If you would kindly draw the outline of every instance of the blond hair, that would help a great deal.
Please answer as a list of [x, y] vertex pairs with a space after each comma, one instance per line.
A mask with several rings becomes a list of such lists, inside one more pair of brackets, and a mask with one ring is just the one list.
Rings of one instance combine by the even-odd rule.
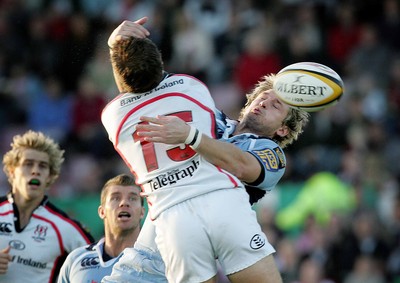
[[12, 180], [11, 173], [14, 168], [18, 166], [22, 155], [23, 150], [27, 149], [31, 149], [46, 153], [49, 157], [49, 161], [50, 179], [48, 185], [53, 184], [60, 174], [61, 166], [64, 161], [64, 150], [61, 150], [58, 144], [54, 140], [40, 132], [29, 130], [25, 134], [21, 135], [15, 135], [11, 144], [11, 150], [5, 153], [3, 157], [3, 170], [7, 176], [10, 184], [12, 184]]
[[[284, 120], [282, 124], [288, 126], [289, 132], [286, 136], [282, 137], [277, 135], [272, 138], [278, 143], [280, 147], [284, 148], [289, 145], [293, 143], [303, 131], [305, 126], [309, 120], [310, 114], [306, 111], [294, 108], [289, 108], [288, 114]], [[246, 94], [247, 100], [245, 106], [241, 110], [239, 116], [239, 120], [241, 120], [246, 110], [255, 99], [262, 93], [273, 88], [273, 82], [276, 77], [273, 73], [265, 76], [258, 82], [253, 90], [248, 94]]]

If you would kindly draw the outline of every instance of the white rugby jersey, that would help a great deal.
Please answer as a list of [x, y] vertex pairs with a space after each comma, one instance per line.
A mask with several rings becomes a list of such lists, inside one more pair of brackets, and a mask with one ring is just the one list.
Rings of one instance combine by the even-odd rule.
[[103, 237], [99, 242], [86, 246], [80, 247], [69, 254], [60, 271], [58, 283], [72, 283], [79, 282], [100, 283], [103, 277], [111, 274], [114, 264], [118, 261], [119, 257], [111, 258], [105, 261], [103, 260], [104, 241]]
[[188, 146], [184, 144], [170, 145], [141, 141], [135, 134], [135, 127], [139, 122], [140, 116], [172, 115], [177, 116], [197, 128], [203, 133], [211, 137], [216, 137], [215, 112], [216, 108], [208, 89], [202, 82], [190, 76], [184, 75], [169, 75], [157, 87], [146, 93], [139, 94], [129, 93], [121, 94], [109, 103], [104, 109], [102, 115], [102, 122], [116, 150], [130, 168], [148, 201], [150, 215], [152, 219], [156, 218], [160, 212], [174, 205], [190, 198], [216, 190], [240, 187], [244, 187], [235, 176], [209, 163]]
[[[279, 145], [269, 138], [262, 137], [252, 134], [242, 134], [234, 136], [232, 135], [236, 128], [238, 121], [229, 119], [225, 114], [218, 110], [216, 111], [217, 133], [217, 138], [234, 144], [239, 148], [252, 154], [258, 159], [262, 167], [260, 177], [254, 182], [246, 186], [250, 195], [252, 190], [262, 190], [268, 192], [273, 189], [284, 174], [286, 161], [284, 154]], [[133, 249], [126, 249], [113, 271], [113, 275], [105, 278], [104, 282], [118, 282], [122, 277], [125, 282], [131, 281], [134, 282], [139, 281], [138, 278], [146, 278], [148, 282], [167, 282], [164, 272], [165, 267], [158, 250], [155, 240], [156, 235], [155, 230], [155, 226], [146, 218], [138, 238]]]
[[6, 196], [0, 198], [0, 249], [11, 246], [10, 254], [13, 260], [9, 262], [7, 274], [0, 275], [0, 282], [14, 283], [21, 282], [37, 283], [52, 282], [56, 282], [59, 270], [69, 252], [94, 240], [92, 236], [77, 222], [68, 217], [65, 213], [58, 209], [45, 197], [40, 205], [34, 210], [27, 226], [21, 229], [19, 225], [19, 214], [14, 203], [11, 193]]
[[[239, 148], [252, 154], [258, 159], [261, 165], [261, 172], [259, 178], [254, 182], [250, 184], [247, 184], [248, 191], [258, 189], [268, 192], [272, 190], [277, 184], [285, 172], [286, 160], [283, 151], [278, 144], [268, 138], [262, 137], [252, 134], [248, 134], [232, 135], [236, 128], [238, 121], [229, 119], [226, 115], [219, 110], [216, 110], [216, 118], [218, 135], [218, 139], [234, 144]], [[156, 236], [154, 227], [148, 219], [146, 219], [143, 225], [137, 241], [135, 243], [135, 249], [141, 251], [145, 254], [152, 255], [158, 255], [157, 247], [154, 240]], [[153, 260], [158, 261], [162, 260], [154, 258]]]

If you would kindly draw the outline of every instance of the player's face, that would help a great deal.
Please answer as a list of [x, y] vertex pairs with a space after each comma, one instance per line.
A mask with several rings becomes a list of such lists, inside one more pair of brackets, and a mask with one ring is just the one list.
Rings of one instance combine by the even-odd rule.
[[280, 135], [284, 134], [286, 126], [283, 126], [283, 122], [288, 114], [289, 110], [289, 106], [281, 101], [276, 95], [273, 90], [267, 90], [267, 91], [260, 93], [254, 101], [248, 106], [241, 122], [252, 132], [262, 136], [273, 137], [277, 134]]
[[12, 189], [14, 194], [17, 199], [21, 199], [25, 201], [41, 200], [45, 193], [48, 184], [50, 180], [50, 174], [49, 157], [47, 153], [31, 149], [26, 149], [22, 151], [19, 163], [10, 174], [12, 174], [13, 182]]
[[139, 227], [140, 221], [144, 215], [144, 209], [141, 204], [140, 189], [135, 186], [127, 186], [113, 185], [108, 188], [108, 192], [105, 203], [99, 208], [100, 217], [105, 220], [105, 226], [110, 228], [113, 231], [129, 231], [134, 230]]

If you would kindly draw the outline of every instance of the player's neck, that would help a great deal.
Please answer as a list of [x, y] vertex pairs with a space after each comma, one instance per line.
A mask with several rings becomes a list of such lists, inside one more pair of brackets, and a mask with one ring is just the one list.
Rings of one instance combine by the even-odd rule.
[[114, 257], [118, 256], [126, 247], [133, 247], [134, 244], [138, 236], [139, 232], [135, 230], [129, 233], [123, 234], [124, 235], [118, 234], [108, 233], [105, 238], [105, 243], [104, 248], [106, 252], [109, 256]]
[[251, 128], [250, 130], [249, 127], [247, 127], [245, 123], [239, 123], [236, 127], [233, 133], [233, 135], [238, 135], [248, 133], [246, 134], [250, 133], [253, 133]]
[[42, 198], [37, 198], [30, 200], [28, 200], [22, 196], [14, 193], [13, 195], [13, 199], [16, 206], [18, 210], [19, 216], [20, 227], [22, 228], [26, 226], [29, 222], [29, 220], [33, 212], [40, 204], [42, 200]]

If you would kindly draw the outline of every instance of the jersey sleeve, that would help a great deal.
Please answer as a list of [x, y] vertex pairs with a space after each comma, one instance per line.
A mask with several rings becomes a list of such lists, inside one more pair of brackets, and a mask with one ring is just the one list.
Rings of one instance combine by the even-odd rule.
[[60, 269], [60, 270], [57, 283], [72, 283], [77, 280], [74, 280], [73, 276], [74, 270], [76, 273], [76, 267], [81, 268], [80, 263], [81, 262], [78, 262], [85, 253], [89, 247], [86, 245], [75, 249], [70, 253], [69, 253]]
[[251, 205], [257, 202], [262, 198], [270, 191], [275, 187], [283, 175], [285, 170], [286, 162], [284, 154], [282, 150], [276, 143], [271, 140], [263, 138], [259, 138], [252, 142], [254, 146], [249, 148], [248, 152], [255, 156], [259, 162], [261, 167], [261, 172], [259, 178], [255, 182], [251, 183], [245, 183], [246, 190], [249, 195], [249, 200]]
[[61, 267], [58, 278], [57, 283], [70, 283], [70, 279], [69, 281], [70, 276], [71, 268], [75, 257], [74, 257], [73, 253], [70, 253], [65, 260], [62, 266]]
[[231, 135], [234, 131], [235, 125], [234, 121], [228, 120], [226, 124], [218, 124], [225, 126], [225, 130], [221, 127], [224, 133], [220, 139], [233, 144], [243, 151], [252, 154], [259, 162], [261, 169], [260, 175], [254, 182], [250, 183], [243, 182], [250, 197], [250, 203], [252, 204], [256, 202], [275, 187], [284, 174], [286, 165], [286, 159], [283, 151], [276, 142], [268, 138], [247, 133], [236, 135]]
[[68, 227], [68, 231], [63, 240], [65, 249], [68, 253], [77, 248], [91, 243], [95, 241], [93, 237], [86, 228], [84, 228], [80, 222], [73, 220], [71, 220], [70, 224], [72, 224]]
[[54, 219], [53, 221], [57, 224], [59, 230], [64, 250], [68, 253], [79, 247], [89, 244], [94, 242], [94, 238], [88, 230], [78, 221], [70, 217], [63, 211], [56, 207], [52, 203], [48, 203], [46, 206], [49, 212], [53, 215]]
[[258, 179], [254, 182], [250, 183], [245, 183], [249, 188], [254, 187], [261, 189], [268, 192], [272, 190], [277, 184], [285, 172], [286, 162], [285, 156], [283, 150], [273, 141], [269, 139], [265, 138], [258, 138], [252, 140], [251, 145], [247, 150], [251, 154], [256, 157], [260, 164], [262, 170], [260, 175]]

